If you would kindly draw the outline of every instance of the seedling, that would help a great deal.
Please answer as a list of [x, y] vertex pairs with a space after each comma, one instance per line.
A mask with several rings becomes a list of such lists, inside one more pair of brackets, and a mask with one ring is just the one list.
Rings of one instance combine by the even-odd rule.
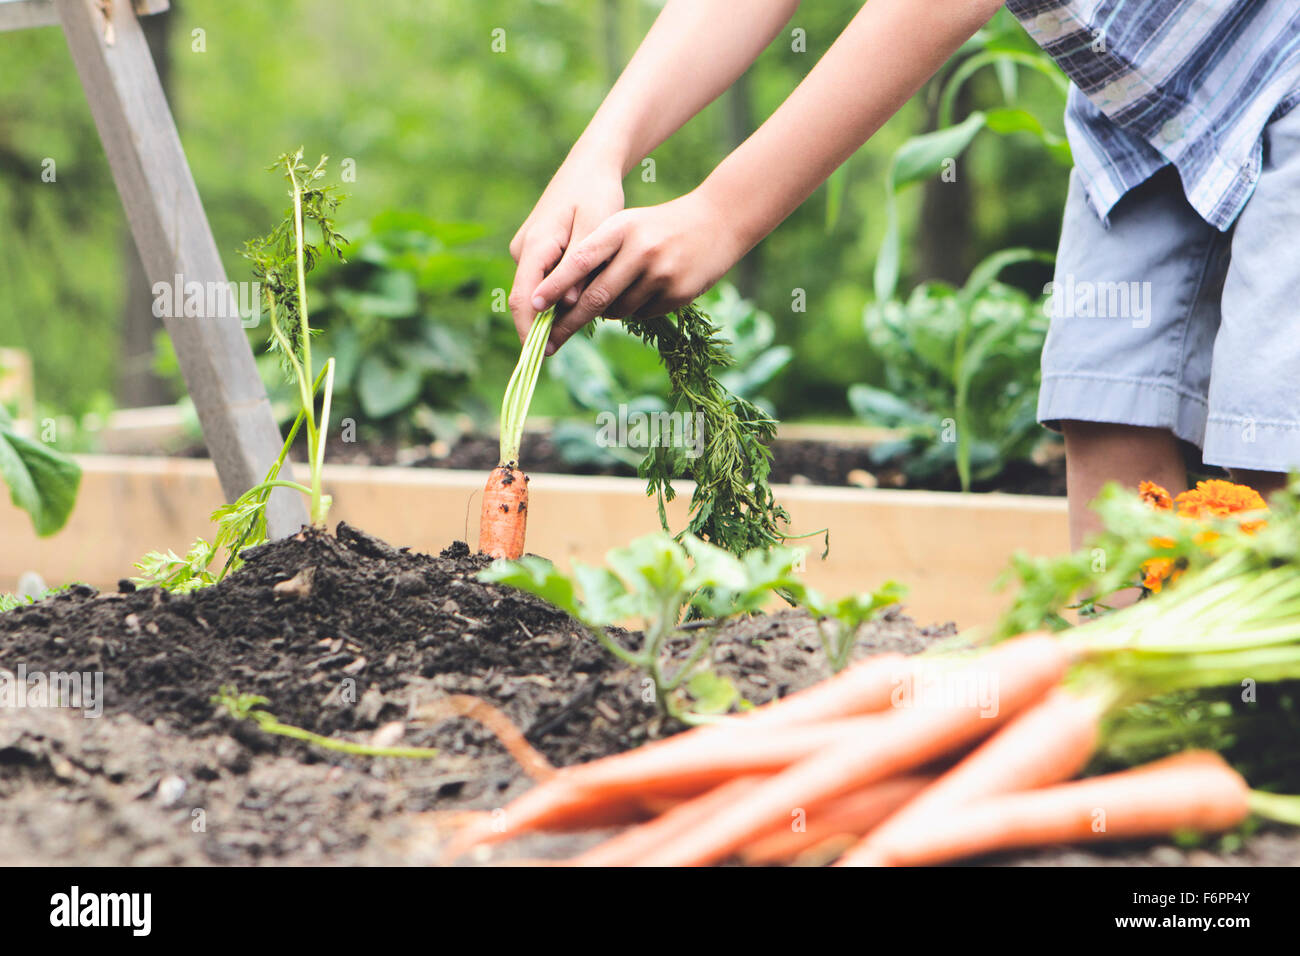
[[828, 600], [812, 588], [805, 588], [800, 595], [800, 602], [818, 622], [821, 641], [830, 669], [836, 674], [847, 666], [860, 629], [878, 615], [885, 608], [899, 603], [907, 593], [907, 587], [890, 579], [874, 592], [853, 594], [837, 600]]
[[[700, 723], [729, 708], [740, 699], [734, 687], [705, 666], [721, 623], [728, 616], [759, 611], [775, 592], [799, 588], [795, 573], [799, 552], [788, 548], [753, 548], [739, 558], [688, 533], [678, 539], [663, 533], [645, 536], [607, 554], [607, 567], [591, 567], [574, 562], [572, 577], [564, 574], [548, 561], [531, 555], [515, 560], [499, 560], [479, 575], [481, 580], [505, 584], [536, 595], [571, 614], [616, 658], [642, 671], [661, 711], [688, 723]], [[608, 633], [610, 625], [631, 620], [641, 622], [644, 636], [639, 647], [627, 647]], [[687, 637], [693, 642], [684, 660], [675, 664], [668, 643], [678, 637]], [[685, 618], [693, 611], [697, 618], [686, 624]]]
[[[253, 263], [253, 275], [261, 286], [269, 316], [270, 350], [279, 353], [287, 373], [298, 389], [300, 409], [279, 454], [263, 481], [211, 514], [218, 530], [212, 543], [199, 538], [183, 559], [171, 551], [149, 553], [137, 565], [141, 572], [136, 582], [182, 592], [216, 583], [241, 564], [240, 552], [268, 540], [265, 509], [273, 489], [290, 488], [309, 497], [311, 524], [323, 528], [332, 499], [322, 491], [322, 471], [334, 376], [334, 358], [329, 358], [318, 374], [313, 367], [306, 277], [326, 251], [341, 260], [343, 237], [335, 230], [333, 219], [339, 200], [334, 187], [324, 184], [326, 156], [312, 168], [303, 163], [301, 150], [281, 156], [269, 169], [282, 172], [290, 185], [291, 203], [282, 220], [265, 236], [247, 242], [243, 255]], [[278, 477], [303, 424], [307, 429], [309, 486]], [[319, 243], [307, 242], [306, 227], [310, 224], [319, 234]], [[224, 565], [213, 571], [213, 562], [222, 549], [228, 553]], [[319, 415], [315, 404], [318, 392], [322, 395]]]

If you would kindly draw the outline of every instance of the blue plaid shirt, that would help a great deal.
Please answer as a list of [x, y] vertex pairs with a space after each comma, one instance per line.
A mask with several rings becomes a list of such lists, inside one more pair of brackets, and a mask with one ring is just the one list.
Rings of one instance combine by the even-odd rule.
[[1248, 200], [1260, 173], [1264, 127], [1300, 101], [1300, 0], [1007, 0], [1007, 7], [1072, 80], [1065, 121], [1075, 164], [1094, 209], [1104, 220], [1120, 198], [1170, 162], [1178, 169], [1189, 202], [1207, 222], [1223, 231], [1230, 227]]

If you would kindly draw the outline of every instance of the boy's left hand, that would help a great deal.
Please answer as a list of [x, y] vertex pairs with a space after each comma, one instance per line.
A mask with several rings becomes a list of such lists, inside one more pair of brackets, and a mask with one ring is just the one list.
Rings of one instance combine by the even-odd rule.
[[716, 283], [746, 251], [716, 206], [697, 191], [661, 205], [625, 210], [612, 215], [581, 241], [570, 247], [554, 270], [535, 288], [531, 306], [539, 312], [558, 302], [571, 287], [590, 276], [584, 291], [572, 307], [561, 306], [546, 350], [549, 356], [574, 333], [593, 318], [651, 317], [666, 314], [685, 305]]

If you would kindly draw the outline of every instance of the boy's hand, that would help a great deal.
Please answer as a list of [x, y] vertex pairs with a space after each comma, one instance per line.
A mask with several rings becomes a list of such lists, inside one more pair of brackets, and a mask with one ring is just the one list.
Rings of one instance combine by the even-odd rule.
[[[624, 195], [619, 171], [615, 164], [587, 163], [572, 165], [566, 162], [556, 175], [510, 243], [510, 253], [518, 265], [508, 304], [521, 342], [525, 339], [537, 312], [530, 304], [534, 289], [561, 259], [566, 250], [585, 238], [611, 215], [624, 209]], [[579, 285], [572, 288], [569, 304], [575, 303], [583, 288]]]
[[559, 265], [530, 292], [529, 309], [539, 312], [559, 302], [560, 308], [545, 354], [553, 354], [571, 335], [595, 317], [651, 317], [666, 314], [687, 304], [719, 280], [747, 250], [715, 205], [698, 190], [672, 201], [656, 206], [621, 211], [609, 217], [581, 241], [569, 245]]

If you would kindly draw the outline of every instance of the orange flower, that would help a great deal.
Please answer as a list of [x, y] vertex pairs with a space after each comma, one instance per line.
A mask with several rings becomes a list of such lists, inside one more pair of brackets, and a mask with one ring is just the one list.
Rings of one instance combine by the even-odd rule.
[[1149, 481], [1142, 481], [1139, 486], [1139, 493], [1142, 500], [1158, 510], [1164, 511], [1171, 510], [1173, 506], [1173, 502], [1169, 493], [1164, 487]]
[[[1159, 511], [1176, 510], [1181, 518], [1200, 520], [1268, 509], [1261, 495], [1250, 487], [1219, 479], [1198, 482], [1196, 488], [1182, 493], [1172, 500], [1166, 489], [1152, 482], [1144, 481], [1139, 484], [1140, 499]], [[1183, 571], [1175, 558], [1151, 558], [1142, 564], [1143, 587], [1157, 594], [1165, 584], [1175, 582]], [[1220, 538], [1217, 532], [1206, 528], [1193, 538], [1198, 547], [1207, 548]], [[1170, 538], [1156, 537], [1148, 542], [1153, 549], [1173, 549], [1177, 543]], [[1262, 519], [1241, 522], [1242, 531], [1253, 533], [1267, 523]]]
[[1154, 593], [1160, 592], [1166, 579], [1171, 583], [1175, 582], [1182, 571], [1176, 567], [1175, 560], [1171, 558], [1152, 558], [1142, 564], [1143, 581], [1143, 587]]
[[[1178, 513], [1182, 516], [1193, 518], [1221, 517], [1244, 512], [1267, 510], [1267, 503], [1254, 488], [1219, 479], [1198, 482], [1196, 488], [1182, 493], [1176, 499]], [[1263, 519], [1243, 522], [1240, 527], [1247, 533], [1253, 533], [1266, 523]]]

